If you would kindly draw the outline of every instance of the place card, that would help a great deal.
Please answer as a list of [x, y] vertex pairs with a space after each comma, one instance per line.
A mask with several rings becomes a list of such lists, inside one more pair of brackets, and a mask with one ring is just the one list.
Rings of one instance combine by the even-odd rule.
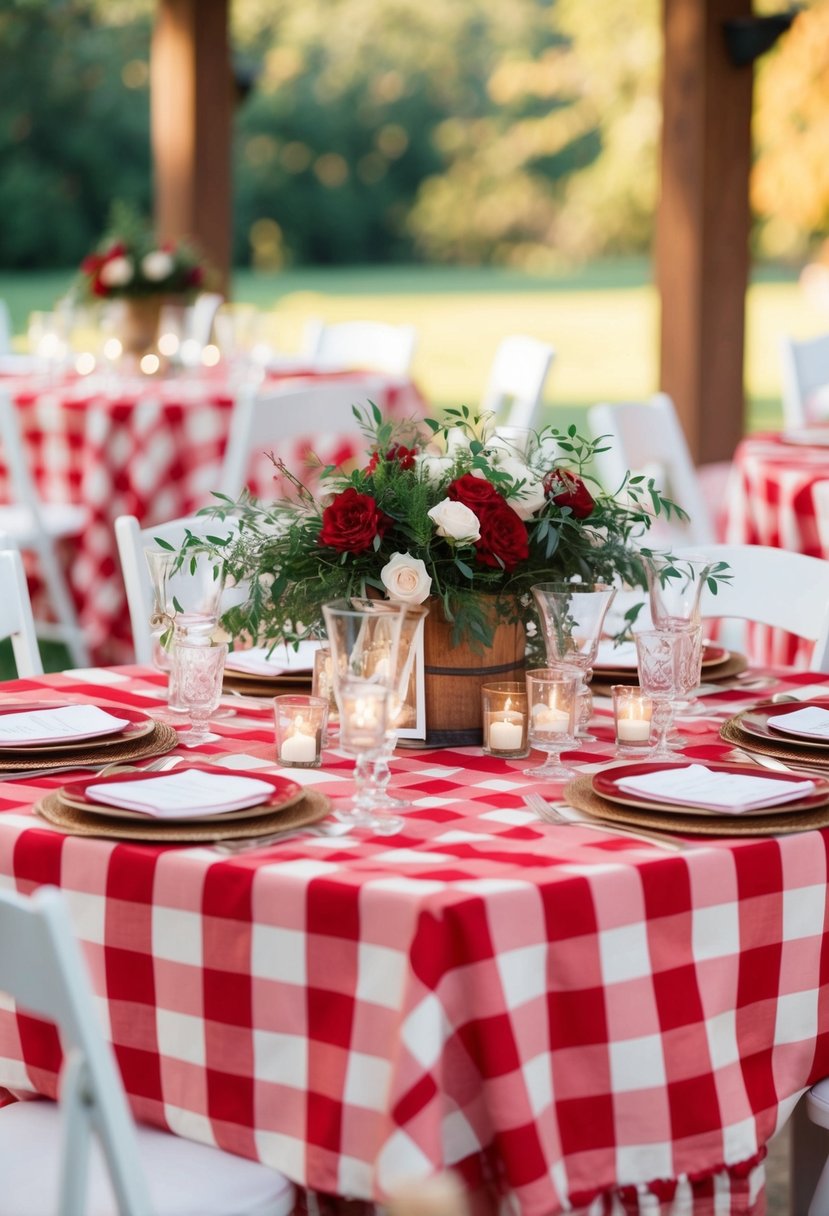
[[130, 721], [113, 715], [95, 705], [78, 704], [46, 709], [15, 712], [0, 715], [0, 747], [18, 748], [28, 745], [38, 745], [98, 737], [119, 732], [130, 725]]
[[85, 788], [86, 797], [96, 802], [142, 813], [161, 819], [201, 818], [211, 814], [219, 814], [252, 806], [268, 801], [274, 794], [274, 785], [255, 778], [218, 773], [214, 771], [187, 770], [179, 773], [140, 780], [96, 783]]
[[705, 765], [672, 766], [639, 776], [621, 777], [617, 784], [623, 792], [641, 795], [652, 800], [686, 806], [700, 806], [718, 813], [737, 814], [759, 808], [768, 807], [799, 799], [814, 791], [815, 783], [809, 780], [791, 781], [708, 769]]
[[767, 718], [767, 725], [775, 730], [799, 736], [807, 736], [825, 740], [829, 738], [829, 710], [816, 706], [812, 706], [787, 713], [783, 713]]
[[245, 650], [229, 652], [225, 662], [225, 670], [265, 676], [277, 676], [281, 674], [307, 671], [310, 675], [314, 665], [314, 657], [321, 644], [317, 641], [304, 641], [299, 643], [297, 650], [285, 645], [274, 647], [256, 647]]

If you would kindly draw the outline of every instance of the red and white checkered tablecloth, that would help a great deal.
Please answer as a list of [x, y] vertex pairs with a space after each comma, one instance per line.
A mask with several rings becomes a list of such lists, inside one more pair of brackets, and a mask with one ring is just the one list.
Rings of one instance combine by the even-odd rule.
[[[220, 377], [160, 381], [144, 386], [128, 379], [120, 396], [105, 390], [104, 382], [74, 378], [53, 384], [42, 378], [3, 377], [1, 382], [13, 395], [38, 490], [44, 501], [83, 504], [90, 510], [89, 525], [75, 543], [65, 546], [67, 573], [84, 633], [96, 662], [127, 662], [133, 658], [132, 640], [114, 533], [114, 519], [121, 514], [135, 514], [143, 527], [185, 515], [210, 502], [224, 454], [232, 408], [232, 394]], [[360, 385], [370, 383], [372, 397], [384, 412], [395, 417], [424, 412], [424, 402], [415, 385], [407, 378], [346, 373], [336, 377], [354, 381], [356, 402], [361, 402]], [[353, 438], [339, 438], [333, 446], [313, 445], [322, 459], [338, 464], [358, 456]], [[296, 371], [273, 379], [291, 390], [309, 382], [314, 374]], [[306, 444], [298, 444], [283, 456], [299, 471]], [[272, 483], [250, 487], [260, 494], [274, 493]], [[5, 473], [0, 468], [0, 502], [5, 488]]]
[[[66, 836], [33, 817], [32, 801], [65, 777], [0, 784], [0, 883], [24, 893], [49, 882], [63, 888], [90, 965], [102, 1012], [138, 1118], [270, 1164], [303, 1186], [334, 1194], [379, 1200], [397, 1179], [457, 1165], [471, 1188], [510, 1196], [521, 1216], [547, 1216], [559, 1212], [758, 1216], [764, 1208], [763, 1148], [808, 1085], [829, 1072], [829, 986], [826, 973], [828, 833], [812, 832], [771, 839], [702, 838], [680, 854], [573, 826], [542, 825], [522, 804], [528, 761], [501, 762], [472, 748], [396, 756], [392, 785], [414, 801], [398, 837], [295, 838], [251, 854], [223, 857], [205, 847], [158, 847]], [[53, 1094], [60, 1053], [52, 1030], [0, 1004], [0, 1084]], [[7, 698], [60, 693], [115, 705], [153, 705], [161, 677], [134, 668], [58, 675], [3, 685]], [[273, 760], [273, 732], [268, 712], [220, 719], [204, 752], [232, 766], [253, 770]], [[335, 797], [351, 792], [352, 761], [330, 750], [321, 770], [302, 776]], [[684, 721], [689, 758], [724, 757], [713, 717]], [[758, 695], [736, 686], [704, 701], [720, 721]], [[606, 716], [580, 762], [600, 765], [613, 758]], [[767, 689], [805, 685], [815, 677], [800, 672]]]
[[[761, 544], [829, 559], [829, 550], [821, 543], [812, 491], [815, 482], [829, 479], [829, 448], [802, 446], [786, 442], [783, 434], [762, 434], [746, 438], [737, 446], [726, 496], [725, 540], [729, 543]], [[759, 662], [803, 666], [807, 665], [811, 654], [811, 644], [781, 630], [753, 624], [750, 629], [751, 658]]]

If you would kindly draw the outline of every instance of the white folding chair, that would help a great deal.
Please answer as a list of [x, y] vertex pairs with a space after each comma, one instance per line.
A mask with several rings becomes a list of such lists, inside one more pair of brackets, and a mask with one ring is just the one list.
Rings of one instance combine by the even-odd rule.
[[5, 549], [0, 539], [0, 586], [4, 590], [0, 599], [0, 638], [10, 638], [18, 676], [27, 677], [43, 674], [43, 669], [38, 647], [27, 584], [20, 553], [15, 549]]
[[218, 487], [220, 492], [235, 499], [249, 480], [259, 485], [274, 474], [266, 455], [293, 439], [308, 437], [324, 442], [329, 437], [362, 435], [352, 409], [355, 405], [364, 406], [378, 397], [383, 381], [367, 378], [358, 382], [323, 382], [294, 390], [257, 393], [255, 389], [247, 389], [239, 394], [232, 413], [229, 438]]
[[398, 325], [369, 321], [354, 321], [329, 324], [317, 320], [309, 323], [304, 334], [303, 347], [315, 366], [321, 369], [342, 368], [361, 368], [403, 376], [409, 374], [417, 340], [417, 331], [413, 325]]
[[0, 505], [0, 531], [7, 533], [20, 550], [36, 552], [51, 606], [57, 618], [57, 623], [37, 621], [37, 632], [42, 637], [61, 641], [67, 646], [75, 667], [89, 666], [89, 652], [77, 618], [71, 594], [57, 553], [57, 543], [61, 540], [69, 540], [81, 534], [88, 523], [88, 511], [82, 506], [65, 503], [45, 503], [41, 501], [28, 465], [14, 405], [7, 393], [0, 392], [0, 438], [12, 500], [11, 505]]
[[185, 328], [185, 339], [197, 342], [201, 348], [210, 342], [216, 313], [224, 302], [224, 297], [221, 293], [207, 292], [201, 292], [186, 311]]
[[29, 898], [0, 889], [0, 990], [11, 996], [22, 1011], [55, 1021], [60, 1029], [64, 1054], [59, 1103], [46, 1100], [16, 1102], [0, 1110], [0, 1216], [199, 1216], [288, 1216], [294, 1203], [294, 1186], [279, 1172], [232, 1154], [133, 1123], [112, 1053], [104, 1038], [83, 956], [69, 926], [69, 908], [56, 888], [43, 888]]
[[795, 340], [787, 336], [781, 338], [779, 344], [781, 367], [783, 417], [786, 428], [799, 428], [829, 415], [829, 333], [805, 340]]
[[[620, 487], [627, 472], [653, 477], [658, 488], [690, 514], [689, 521], [659, 520], [644, 538], [648, 544], [677, 541], [692, 544], [709, 544], [715, 541], [715, 529], [701, 480], [702, 471], [695, 468], [686, 439], [671, 399], [667, 394], [657, 393], [646, 402], [604, 403], [590, 407], [587, 412], [589, 430], [594, 438], [607, 437], [606, 450], [597, 453], [594, 464], [596, 474], [606, 490], [612, 492]], [[722, 489], [729, 464], [706, 466], [705, 477], [718, 476]]]
[[713, 562], [727, 562], [732, 579], [719, 585], [716, 596], [705, 588], [701, 601], [701, 612], [704, 619], [740, 620], [782, 629], [814, 644], [809, 670], [829, 674], [829, 561], [769, 546], [751, 545], [700, 544], [672, 547], [671, 552], [679, 558], [702, 554]]
[[555, 348], [530, 336], [514, 335], [502, 339], [496, 350], [481, 404], [481, 412], [493, 414], [497, 431], [503, 433], [531, 430], [537, 428], [545, 382], [555, 355]]
[[135, 516], [124, 515], [116, 518], [114, 526], [117, 546], [120, 559], [137, 663], [150, 666], [153, 660], [153, 642], [150, 624], [153, 606], [152, 585], [143, 549], [156, 547], [153, 540], [158, 536], [179, 550], [188, 531], [198, 536], [207, 535], [222, 537], [230, 536], [237, 527], [232, 520], [222, 521], [202, 516], [190, 516], [142, 528]]

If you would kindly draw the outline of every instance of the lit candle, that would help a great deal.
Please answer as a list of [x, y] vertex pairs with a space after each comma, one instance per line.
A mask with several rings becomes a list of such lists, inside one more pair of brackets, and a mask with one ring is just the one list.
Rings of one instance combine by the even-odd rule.
[[343, 690], [341, 694], [342, 709], [341, 718], [341, 742], [346, 749], [358, 752], [369, 750], [380, 746], [383, 742], [386, 728], [388, 692], [379, 686], [361, 686], [359, 691]]
[[570, 714], [553, 703], [551, 698], [549, 705], [537, 704], [533, 707], [533, 718], [534, 728], [537, 733], [556, 734], [568, 732], [570, 725]]
[[620, 706], [616, 726], [617, 739], [621, 742], [649, 742], [651, 728], [649, 706], [643, 702], [642, 698], [633, 696]]
[[302, 715], [298, 715], [294, 724], [294, 731], [282, 741], [280, 749], [280, 759], [286, 762], [299, 764], [304, 763], [313, 763], [317, 757], [317, 745], [316, 738], [305, 730], [305, 725]]
[[[513, 714], [502, 718], [494, 718], [490, 720], [489, 729], [489, 746], [491, 751], [520, 751], [523, 747], [523, 725], [520, 719], [520, 715]], [[518, 717], [518, 721], [510, 720]]]

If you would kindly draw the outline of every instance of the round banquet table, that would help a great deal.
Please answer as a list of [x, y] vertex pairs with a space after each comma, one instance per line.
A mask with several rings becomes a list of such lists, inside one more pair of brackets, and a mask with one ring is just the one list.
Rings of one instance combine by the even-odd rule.
[[[304, 1188], [382, 1202], [397, 1179], [428, 1176], [452, 1164], [482, 1201], [477, 1209], [540, 1216], [622, 1213], [637, 1216], [762, 1216], [765, 1145], [790, 1115], [805, 1087], [829, 1073], [825, 979], [829, 829], [757, 837], [720, 834], [686, 838], [680, 853], [584, 826], [543, 823], [522, 801], [531, 789], [555, 800], [563, 786], [526, 777], [536, 757], [507, 761], [468, 746], [395, 755], [391, 788], [411, 800], [400, 836], [296, 836], [230, 857], [202, 844], [170, 845], [64, 834], [35, 814], [36, 801], [72, 777], [0, 773], [0, 884], [24, 894], [50, 883], [64, 890], [133, 1110], [144, 1122], [270, 1164]], [[4, 684], [6, 705], [44, 698], [151, 710], [164, 699], [160, 674], [134, 667], [62, 673]], [[734, 678], [704, 695], [706, 716], [683, 719], [683, 760], [705, 762], [730, 756], [717, 731], [726, 718], [774, 691], [814, 698], [829, 687], [809, 673], [752, 672], [753, 684]], [[0, 1002], [0, 1086], [54, 1095], [61, 1054], [54, 1029]], [[272, 708], [267, 704], [217, 720], [197, 759], [235, 772], [275, 772]], [[352, 793], [353, 760], [332, 745], [318, 770], [278, 770], [334, 798]], [[586, 774], [614, 763], [611, 720], [604, 700], [593, 723], [597, 740], [563, 757]], [[794, 1180], [809, 1176], [801, 1159]]]
[[[100, 378], [0, 375], [0, 387], [9, 391], [16, 405], [29, 462], [41, 499], [49, 502], [83, 504], [89, 510], [89, 525], [64, 553], [67, 574], [82, 627], [95, 662], [126, 662], [133, 658], [132, 641], [114, 533], [114, 520], [121, 514], [135, 515], [143, 527], [186, 515], [210, 502], [224, 455], [233, 404], [233, 391], [225, 375], [218, 372], [145, 380], [135, 376], [107, 382]], [[372, 398], [391, 417], [424, 413], [425, 403], [415, 384], [406, 377], [357, 372], [323, 373], [295, 367], [268, 375], [265, 386], [295, 390], [324, 378], [354, 381], [356, 402], [361, 402], [360, 385], [370, 382]], [[324, 462], [345, 463], [358, 455], [353, 437], [331, 437], [330, 444], [311, 437], [278, 453], [298, 472], [311, 445]], [[274, 494], [273, 482], [249, 487], [260, 495]], [[4, 468], [0, 467], [0, 501], [8, 501]], [[40, 612], [36, 573], [32, 568], [34, 599]]]
[[[829, 446], [796, 442], [789, 439], [787, 432], [759, 434], [743, 439], [736, 449], [726, 495], [725, 539], [727, 543], [743, 543], [771, 546], [829, 559], [827, 541], [822, 542], [812, 490], [816, 482], [829, 480]], [[781, 630], [753, 624], [750, 631], [750, 652], [752, 660], [779, 664], [805, 666], [810, 658], [811, 644]], [[813, 430], [829, 444], [828, 427]]]

